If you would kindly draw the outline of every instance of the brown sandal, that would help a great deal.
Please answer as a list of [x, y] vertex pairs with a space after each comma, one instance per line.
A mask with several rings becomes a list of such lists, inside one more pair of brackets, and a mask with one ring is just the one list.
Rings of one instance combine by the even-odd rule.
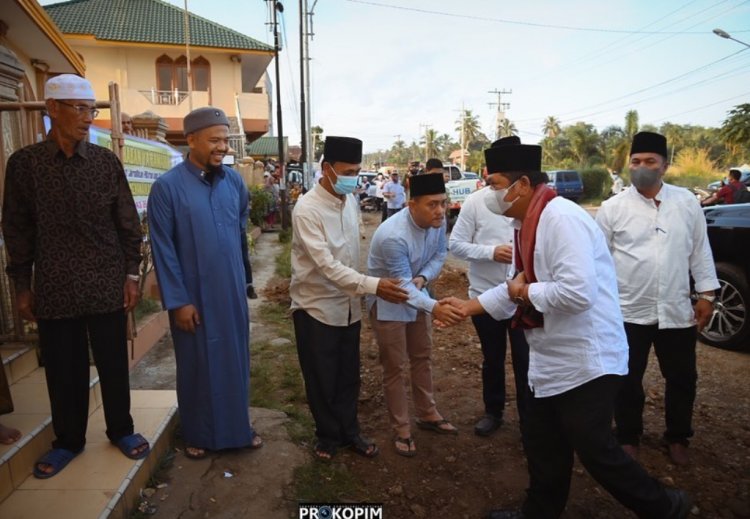
[[202, 448], [197, 447], [187, 446], [184, 450], [185, 456], [190, 459], [197, 460], [204, 459], [207, 455], [207, 450]]

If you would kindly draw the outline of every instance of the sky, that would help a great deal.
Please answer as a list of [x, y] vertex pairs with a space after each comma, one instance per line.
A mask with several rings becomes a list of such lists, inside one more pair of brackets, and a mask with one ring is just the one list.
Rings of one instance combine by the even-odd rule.
[[[494, 139], [498, 96], [491, 91], [511, 91], [500, 99], [509, 105], [505, 112], [524, 142], [535, 143], [541, 139], [544, 118], [555, 115], [565, 126], [582, 120], [602, 129], [611, 125], [623, 125], [626, 111], [637, 109], [641, 124], [677, 123], [719, 127], [733, 106], [750, 101], [750, 0], [621, 0], [615, 3], [598, 0], [460, 0], [307, 0], [308, 9], [315, 3], [310, 51], [312, 124], [323, 128], [324, 134], [361, 137], [366, 153], [389, 148], [398, 137], [408, 143], [419, 140], [428, 127], [458, 140], [457, 121], [463, 108], [478, 116], [484, 133]], [[291, 145], [300, 141], [299, 99], [299, 0], [282, 0], [285, 9], [281, 16], [282, 44], [280, 59], [283, 127]], [[188, 0], [189, 11], [272, 45], [273, 36], [269, 29], [266, 0]], [[747, 45], [711, 33], [719, 27]], [[183, 8], [185, 0], [166, 0]], [[274, 62], [267, 69], [274, 79]]]

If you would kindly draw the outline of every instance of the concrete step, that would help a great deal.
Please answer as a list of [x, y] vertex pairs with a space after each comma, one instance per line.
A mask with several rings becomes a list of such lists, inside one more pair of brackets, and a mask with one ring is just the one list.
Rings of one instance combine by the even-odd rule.
[[8, 384], [12, 384], [16, 381], [21, 379], [39, 367], [37, 352], [35, 345], [27, 343], [9, 343], [0, 345], [0, 358], [2, 358], [3, 367], [5, 370]]
[[[31, 474], [34, 461], [49, 450], [53, 437], [51, 423], [50, 408], [44, 369], [39, 367], [9, 386], [14, 404], [14, 413], [3, 415], [0, 419], [4, 425], [19, 429], [23, 435], [20, 440], [11, 445], [0, 444], [0, 503]], [[98, 376], [95, 367], [90, 367], [89, 416], [101, 405], [101, 393]]]
[[[156, 391], [144, 390], [131, 392], [131, 410], [137, 431], [142, 433], [151, 443], [152, 451], [146, 459], [138, 461], [127, 459], [106, 437], [103, 410], [99, 405], [93, 412], [89, 421], [86, 449], [59, 474], [47, 480], [38, 480], [31, 475], [31, 468], [35, 460], [48, 449], [52, 438], [51, 427], [45, 427], [49, 432], [39, 453], [24, 459], [0, 465], [0, 492], [6, 492], [8, 477], [13, 486], [9, 495], [0, 504], [0, 516], [17, 519], [36, 518], [48, 515], [52, 509], [56, 518], [63, 519], [110, 518], [117, 519], [126, 519], [136, 506], [139, 493], [158, 466], [159, 460], [169, 447], [170, 440], [176, 423], [176, 393], [172, 391]], [[9, 477], [2, 471], [8, 465]]]

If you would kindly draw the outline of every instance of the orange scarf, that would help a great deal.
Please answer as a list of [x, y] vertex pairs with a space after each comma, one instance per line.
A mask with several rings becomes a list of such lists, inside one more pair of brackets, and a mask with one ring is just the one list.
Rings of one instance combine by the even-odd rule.
[[[526, 281], [530, 284], [537, 281], [534, 271], [534, 253], [537, 229], [542, 212], [550, 201], [557, 196], [556, 192], [545, 184], [541, 183], [536, 186], [522, 225], [520, 229], [515, 231], [515, 259], [517, 272], [524, 272]], [[518, 307], [512, 323], [512, 327], [519, 326], [524, 329], [529, 329], [543, 326], [543, 314], [530, 305], [526, 307]]]

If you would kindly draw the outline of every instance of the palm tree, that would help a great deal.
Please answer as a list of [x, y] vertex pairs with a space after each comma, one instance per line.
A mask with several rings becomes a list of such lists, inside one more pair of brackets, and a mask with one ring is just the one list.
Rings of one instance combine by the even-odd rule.
[[462, 141], [462, 131], [463, 133], [463, 144], [467, 150], [472, 143], [476, 141], [481, 133], [481, 127], [478, 117], [473, 114], [471, 110], [463, 110], [460, 117], [456, 122], [457, 125], [456, 129], [459, 139], [458, 138], [459, 145]]
[[503, 119], [500, 127], [498, 133], [500, 137], [506, 137], [517, 134], [517, 129], [514, 123], [508, 119]]
[[548, 116], [545, 120], [542, 128], [544, 136], [551, 139], [555, 138], [560, 134], [561, 130], [560, 121], [557, 117], [553, 116]]
[[626, 138], [631, 142], [633, 137], [639, 130], [639, 116], [637, 110], [631, 110], [626, 113], [624, 129]]
[[440, 153], [436, 145], [436, 143], [439, 139], [437, 131], [433, 129], [427, 129], [425, 134], [420, 140], [420, 144], [425, 148], [424, 156], [427, 158], [433, 157], [437, 157]]

